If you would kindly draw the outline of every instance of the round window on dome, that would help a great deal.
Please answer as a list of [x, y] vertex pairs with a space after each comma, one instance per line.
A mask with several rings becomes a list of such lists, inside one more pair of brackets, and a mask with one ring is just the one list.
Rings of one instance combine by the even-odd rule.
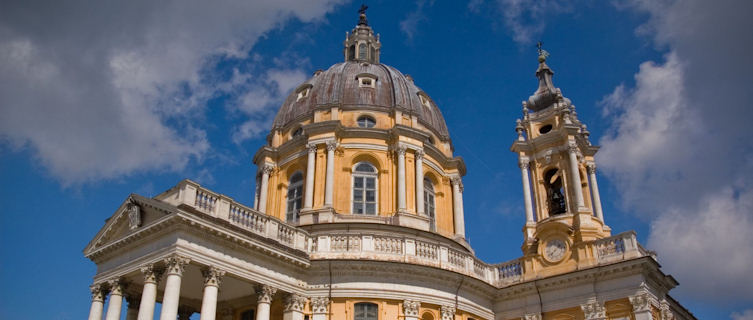
[[374, 127], [376, 123], [375, 119], [369, 116], [361, 116], [357, 119], [357, 123], [359, 127], [366, 128], [370, 128]]
[[302, 127], [297, 128], [292, 134], [292, 137], [296, 137], [301, 135], [303, 134], [303, 130]]

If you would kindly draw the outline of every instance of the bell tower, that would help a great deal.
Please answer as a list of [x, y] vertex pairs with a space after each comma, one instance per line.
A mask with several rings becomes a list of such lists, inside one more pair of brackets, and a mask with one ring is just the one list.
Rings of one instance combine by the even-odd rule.
[[523, 118], [516, 120], [516, 129], [518, 137], [510, 149], [518, 154], [523, 186], [526, 220], [523, 230], [524, 238], [523, 250], [525, 255], [540, 255], [551, 263], [557, 262], [565, 252], [569, 252], [581, 242], [610, 236], [610, 229], [604, 222], [596, 180], [594, 157], [599, 148], [591, 144], [586, 126], [578, 120], [574, 105], [552, 84], [553, 71], [546, 63], [548, 55], [539, 42], [538, 68], [535, 74], [539, 82], [538, 88], [528, 100], [523, 102]]

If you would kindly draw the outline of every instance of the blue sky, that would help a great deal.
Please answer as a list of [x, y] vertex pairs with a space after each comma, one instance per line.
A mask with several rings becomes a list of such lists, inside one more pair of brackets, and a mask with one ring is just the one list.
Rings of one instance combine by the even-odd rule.
[[[367, 1], [370, 25], [382, 36], [382, 61], [408, 74], [433, 98], [445, 116], [457, 155], [464, 157], [469, 172], [464, 178], [467, 234], [478, 256], [490, 263], [519, 257], [524, 217], [516, 156], [509, 151], [521, 105], [536, 88], [536, 41], [541, 40], [551, 55], [548, 62], [555, 72], [554, 82], [576, 106], [579, 118], [588, 125], [593, 142], [603, 147], [597, 158], [605, 219], [615, 233], [635, 229], [643, 245], [658, 251], [660, 264], [681, 283], [672, 294], [701, 319], [753, 319], [753, 286], [748, 282], [753, 261], [753, 185], [753, 146], [749, 127], [753, 66], [746, 55], [753, 47], [750, 1], [587, 1], [476, 0], [399, 2]], [[7, 1], [0, 6], [0, 203], [3, 208], [0, 218], [0, 319], [79, 319], [87, 316], [90, 298], [88, 288], [96, 267], [80, 251], [131, 192], [152, 197], [186, 177], [246, 204], [251, 204], [255, 169], [250, 158], [263, 143], [277, 108], [290, 91], [316, 71], [343, 60], [341, 42], [357, 21], [358, 3], [313, 1], [262, 3], [227, 1], [209, 4], [197, 1], [133, 1], [118, 3]]]

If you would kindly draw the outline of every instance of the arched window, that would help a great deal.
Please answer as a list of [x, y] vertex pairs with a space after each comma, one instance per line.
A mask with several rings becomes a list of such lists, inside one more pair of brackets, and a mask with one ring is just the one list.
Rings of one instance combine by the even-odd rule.
[[424, 178], [424, 210], [425, 214], [429, 217], [430, 221], [430, 230], [434, 232], [436, 228], [435, 219], [435, 193], [432, 181], [428, 178]]
[[303, 176], [301, 172], [297, 172], [291, 176], [288, 187], [286, 217], [286, 221], [291, 222], [298, 222], [299, 212], [302, 204], [303, 182]]
[[355, 60], [355, 45], [351, 45], [349, 48], [348, 53], [348, 60]]
[[352, 197], [353, 209], [353, 214], [357, 214], [376, 215], [377, 209], [377, 170], [374, 166], [367, 162], [361, 162], [356, 164], [353, 171], [353, 180], [352, 189], [353, 193]]
[[547, 202], [550, 216], [567, 212], [563, 188], [561, 174], [557, 168], [553, 168], [545, 172], [544, 177], [544, 182], [547, 192]]
[[359, 54], [359, 60], [365, 60], [367, 56], [367, 48], [366, 44], [362, 43], [359, 46], [359, 51], [358, 56]]
[[378, 305], [373, 303], [368, 303], [362, 302], [364, 303], [356, 303], [354, 306], [354, 320], [378, 320]]
[[357, 119], [357, 123], [359, 127], [366, 128], [370, 128], [374, 127], [376, 123], [375, 119], [369, 116], [361, 116]]

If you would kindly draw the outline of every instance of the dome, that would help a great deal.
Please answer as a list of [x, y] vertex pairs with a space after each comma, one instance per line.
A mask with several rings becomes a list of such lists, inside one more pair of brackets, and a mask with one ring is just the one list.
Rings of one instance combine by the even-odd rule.
[[[378, 63], [372, 63], [354, 60], [335, 64], [325, 71], [318, 71], [289, 95], [276, 115], [273, 125], [273, 129], [278, 129], [312, 115], [316, 108], [338, 106], [343, 110], [365, 109], [388, 112], [395, 110], [411, 115], [415, 115], [418, 121], [442, 140], [449, 141], [449, 133], [443, 116], [431, 99], [418, 87], [414, 83], [412, 78], [403, 74], [393, 67]], [[369, 79], [374, 82], [366, 85], [358, 79]]]

